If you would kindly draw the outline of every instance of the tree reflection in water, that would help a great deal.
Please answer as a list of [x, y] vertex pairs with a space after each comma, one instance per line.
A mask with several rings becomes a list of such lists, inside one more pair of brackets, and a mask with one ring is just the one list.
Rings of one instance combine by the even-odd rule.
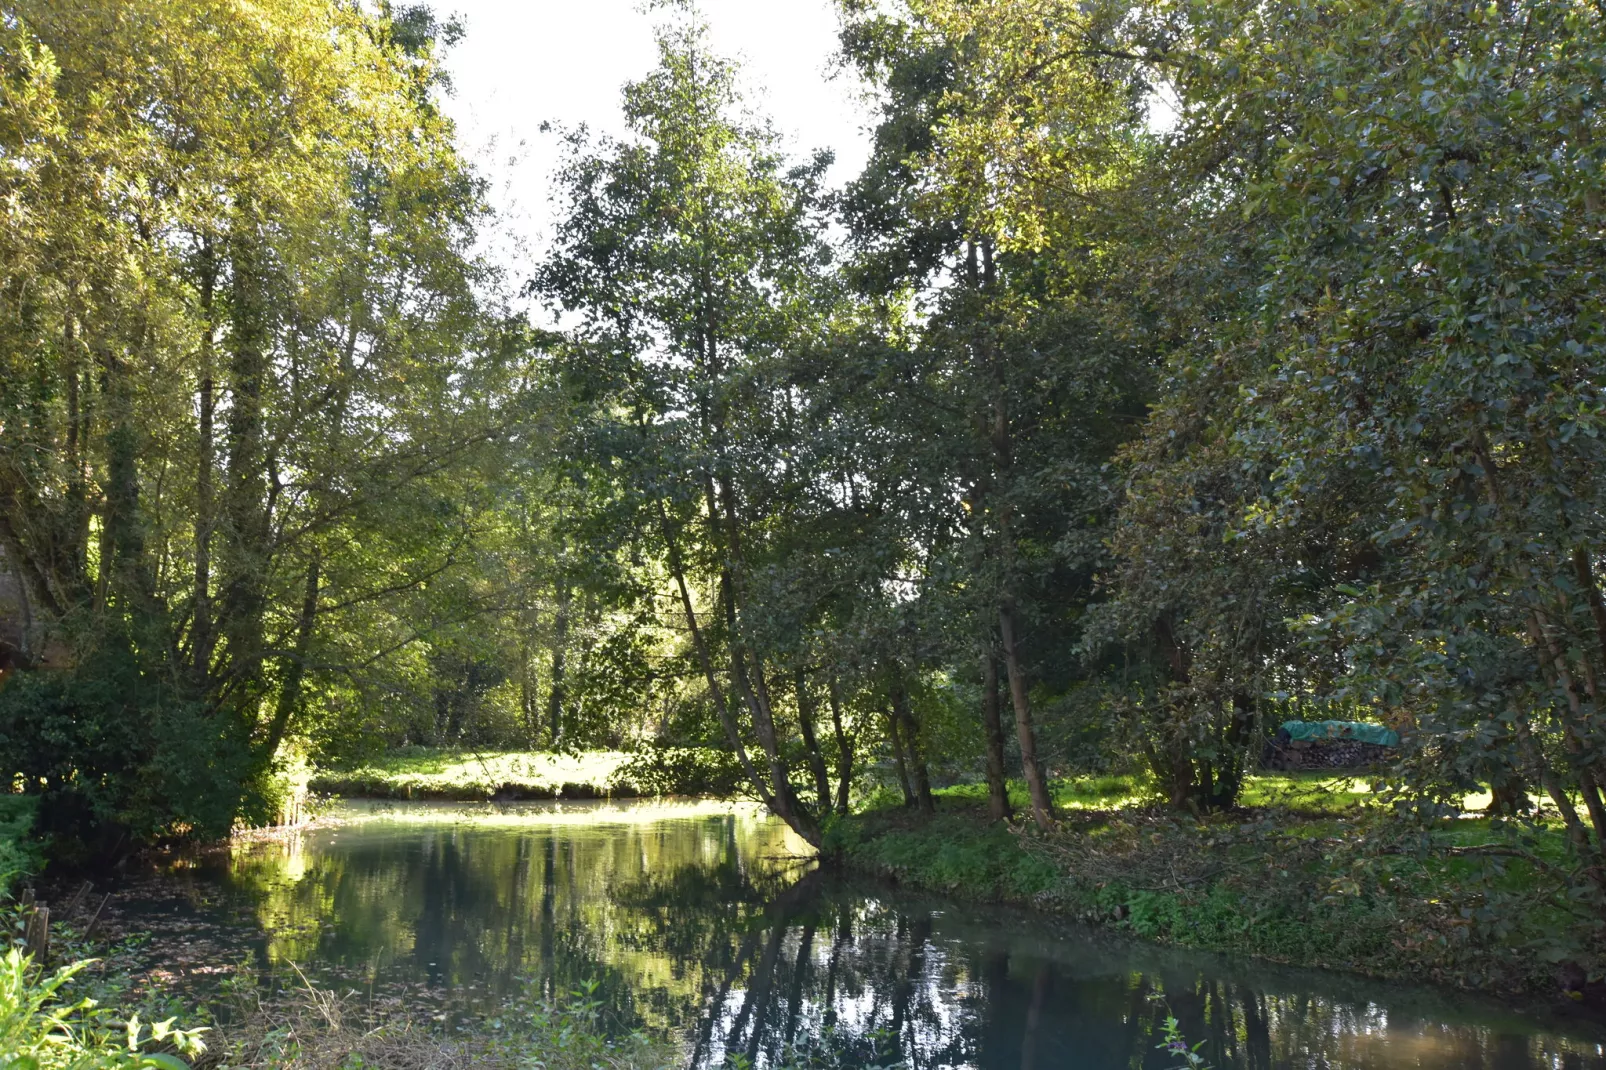
[[1170, 1067], [1175, 1061], [1156, 1048], [1168, 1007], [1216, 1067], [1255, 1070], [1326, 1067], [1515, 1070], [1543, 1067], [1606, 1068], [1599, 1025], [1544, 1023], [1484, 1003], [1324, 974], [1202, 958], [1103, 937], [1027, 915], [912, 900], [881, 886], [844, 883], [797, 858], [785, 827], [749, 811], [709, 807], [546, 807], [472, 815], [423, 806], [304, 834], [293, 842], [239, 847], [227, 864], [197, 877], [251, 903], [268, 962], [295, 960], [397, 1000], [438, 999], [468, 1015], [522, 985], [553, 996], [593, 981], [616, 1026], [684, 1034], [689, 1066], [807, 1064], [820, 1067], [974, 1067], [990, 1070]]

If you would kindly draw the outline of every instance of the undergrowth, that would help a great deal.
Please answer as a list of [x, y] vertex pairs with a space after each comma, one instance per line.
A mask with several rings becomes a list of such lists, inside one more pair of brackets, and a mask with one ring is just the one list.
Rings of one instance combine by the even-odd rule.
[[530, 1070], [667, 1070], [681, 1062], [676, 1045], [638, 1032], [616, 1035], [605, 1029], [594, 987], [583, 986], [554, 1001], [530, 990], [478, 1015], [471, 1028], [452, 1030], [408, 1011], [375, 1012], [354, 995], [344, 996], [306, 983], [277, 990], [273, 998], [265, 997], [250, 973], [241, 973], [232, 987], [234, 1005], [227, 1024], [218, 1028], [212, 1054], [198, 1070]]
[[42, 860], [38, 846], [32, 837], [37, 799], [21, 795], [0, 795], [0, 903], [12, 894], [13, 886], [23, 877], [38, 870]]
[[1280, 803], [1208, 818], [1180, 817], [1157, 806], [1133, 804], [1119, 784], [1098, 786], [1118, 807], [1064, 806], [1058, 827], [1046, 834], [1025, 822], [1006, 824], [986, 821], [984, 797], [969, 789], [943, 792], [936, 817], [923, 821], [902, 806], [873, 810], [835, 825], [828, 848], [850, 867], [925, 889], [981, 900], [1023, 904], [1122, 929], [1149, 940], [1204, 950], [1251, 954], [1275, 960], [1495, 990], [1568, 993], [1577, 998], [1606, 971], [1606, 935], [1593, 893], [1567, 877], [1565, 838], [1551, 826], [1466, 818], [1425, 825], [1406, 823], [1365, 802], [1364, 785], [1278, 777], [1255, 791]]

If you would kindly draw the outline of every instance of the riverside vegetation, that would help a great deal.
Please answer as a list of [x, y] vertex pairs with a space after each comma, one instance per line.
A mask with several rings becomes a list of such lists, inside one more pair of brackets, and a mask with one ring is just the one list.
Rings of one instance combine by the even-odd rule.
[[303, 976], [284, 986], [267, 986], [244, 967], [234, 971], [218, 994], [198, 1005], [184, 993], [137, 982], [138, 951], [119, 942], [91, 941], [81, 920], [52, 926], [50, 963], [39, 962], [26, 944], [28, 912], [9, 897], [38, 857], [26, 842], [27, 814], [17, 814], [0, 828], [0, 857], [13, 865], [0, 873], [0, 906], [5, 923], [0, 956], [0, 1055], [5, 1066], [29, 1070], [181, 1070], [190, 1064], [223, 1070], [351, 1070], [356, 1067], [438, 1070], [478, 1067], [514, 1070], [536, 1063], [554, 1070], [664, 1070], [681, 1062], [676, 1045], [638, 1033], [619, 1034], [604, 1027], [598, 1001], [584, 987], [555, 999], [527, 991], [511, 997], [475, 1025], [446, 1031], [428, 1015], [404, 1009], [379, 1011], [347, 994], [315, 986]]
[[[2, 0], [0, 21], [0, 770], [53, 866], [97, 866], [294, 813], [294, 771], [316, 766], [327, 788], [421, 793], [460, 777], [477, 792], [734, 791], [758, 799], [813, 848], [930, 885], [1049, 903], [1167, 940], [1586, 997], [1606, 976], [1606, 455], [1606, 319], [1598, 263], [1606, 211], [1606, 15], [1576, 0], [1340, 0], [1264, 5], [1232, 0], [839, 0], [841, 69], [873, 90], [873, 146], [861, 173], [831, 187], [828, 152], [798, 153], [755, 110], [689, 5], [662, 7], [656, 66], [622, 88], [622, 134], [563, 130], [550, 242], [525, 261], [480, 256], [500, 225], [444, 111], [444, 55], [463, 29], [422, 6], [306, 0]], [[1256, 762], [1285, 719], [1371, 721], [1398, 730], [1402, 744], [1350, 809], [1273, 799]], [[521, 758], [524, 751], [630, 754], [600, 785], [602, 758]], [[1107, 775], [1136, 788], [1089, 802], [1080, 786]], [[443, 755], [499, 755], [455, 770]]]

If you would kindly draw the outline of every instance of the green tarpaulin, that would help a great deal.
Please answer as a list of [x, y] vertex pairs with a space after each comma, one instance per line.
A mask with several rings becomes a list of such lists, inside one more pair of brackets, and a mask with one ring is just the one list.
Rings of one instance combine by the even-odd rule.
[[1287, 721], [1280, 726], [1292, 741], [1352, 740], [1390, 747], [1398, 746], [1399, 741], [1398, 733], [1384, 726], [1359, 722], [1337, 721], [1321, 721], [1317, 722]]

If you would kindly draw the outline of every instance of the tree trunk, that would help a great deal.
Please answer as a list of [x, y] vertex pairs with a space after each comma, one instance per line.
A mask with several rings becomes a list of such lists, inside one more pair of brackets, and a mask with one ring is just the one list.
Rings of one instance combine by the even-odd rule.
[[1055, 813], [1046, 778], [1037, 757], [1035, 734], [1024, 672], [1019, 659], [1013, 606], [1007, 602], [999, 607], [1000, 634], [1021, 756], [1022, 771], [1029, 793], [1032, 817], [1039, 827], [1046, 829], [1053, 827]]
[[818, 804], [818, 815], [821, 820], [832, 812], [833, 806], [831, 787], [828, 768], [816, 736], [814, 700], [808, 689], [806, 677], [802, 670], [796, 670], [794, 680], [800, 729], [805, 745], [809, 765], [814, 779]]
[[[709, 479], [710, 492], [717, 488], [718, 498], [709, 498], [711, 528], [715, 531], [716, 545], [722, 543], [726, 551], [726, 565], [720, 570], [719, 592], [728, 634], [727, 642], [732, 680], [749, 711], [760, 746], [768, 758], [776, 813], [815, 847], [820, 843], [819, 822], [802, 807], [791, 785], [788, 767], [780, 746], [762, 655], [748, 648], [743, 625], [743, 599], [745, 592], [745, 571], [740, 518], [735, 489], [729, 480]], [[726, 527], [721, 540], [716, 513], [722, 501]]]
[[838, 680], [833, 672], [830, 677], [828, 694], [832, 716], [834, 732], [838, 750], [838, 777], [836, 811], [843, 815], [848, 814], [855, 755], [852, 741], [844, 729]]
[[1532, 806], [1528, 796], [1527, 786], [1521, 777], [1512, 773], [1491, 782], [1491, 798], [1485, 812], [1493, 816], [1516, 817], [1531, 812]]
[[892, 746], [895, 766], [904, 800], [904, 807], [911, 808], [915, 807], [915, 793], [909, 774], [909, 768], [901, 735], [899, 718], [890, 704], [886, 712], [890, 742]]
[[144, 543], [139, 501], [138, 436], [134, 426], [134, 402], [123, 364], [109, 350], [105, 353], [106, 401], [108, 426], [106, 437], [106, 470], [101, 567], [103, 599], [114, 602], [123, 597], [126, 606], [141, 615], [150, 608], [142, 604], [147, 585], [139, 578], [144, 566]]
[[320, 558], [315, 549], [307, 570], [303, 601], [299, 617], [294, 648], [285, 660], [284, 677], [281, 686], [275, 716], [263, 744], [263, 757], [270, 760], [277, 751], [286, 733], [299, 700], [314, 631], [320, 591]]
[[557, 602], [551, 658], [550, 687], [548, 699], [549, 749], [555, 751], [559, 748], [562, 737], [562, 722], [564, 706], [567, 698], [565, 689], [566, 659], [569, 633], [571, 593], [567, 584], [560, 584], [557, 593]]
[[1566, 749], [1575, 766], [1580, 790], [1595, 833], [1596, 852], [1606, 852], [1606, 800], [1602, 799], [1590, 756], [1581, 742], [1576, 725], [1584, 720], [1584, 704], [1566, 661], [1565, 654], [1551, 636], [1546, 617], [1535, 609], [1530, 618], [1530, 630], [1537, 646], [1544, 676], [1566, 697], [1567, 709], [1563, 716], [1563, 738]]
[[538, 673], [533, 664], [534, 654], [529, 645], [527, 631], [527, 622], [521, 620], [521, 636], [519, 652], [519, 680], [521, 712], [528, 746], [532, 749], [538, 748], [540, 743], [541, 723], [538, 695]]
[[[254, 682], [263, 656], [263, 586], [267, 573], [266, 463], [263, 412], [269, 333], [264, 267], [247, 207], [236, 209], [236, 232], [231, 238], [232, 281], [229, 368], [229, 407], [226, 423], [226, 483], [220, 518], [222, 539], [219, 635], [226, 645], [229, 679], [237, 685]], [[243, 695], [240, 699], [248, 704], [253, 696]]]
[[982, 709], [986, 751], [986, 771], [989, 793], [989, 815], [994, 820], [1007, 820], [1011, 814], [1005, 769], [1004, 742], [999, 691], [999, 674], [996, 654], [989, 650], [982, 659]]
[[1597, 644], [1602, 656], [1602, 666], [1606, 668], [1606, 602], [1595, 579], [1593, 566], [1589, 553], [1583, 546], [1575, 548], [1573, 552], [1573, 562], [1577, 579], [1580, 585], [1585, 592], [1596, 633]]
[[[1045, 775], [1039, 764], [1028, 690], [1019, 654], [1016, 630], [1016, 608], [1011, 588], [1016, 549], [1013, 539], [1013, 506], [1007, 494], [1013, 459], [1007, 384], [1003, 364], [989, 329], [984, 335], [983, 347], [993, 387], [991, 440], [995, 478], [994, 506], [1005, 580], [998, 602], [999, 628], [1021, 755], [1023, 775], [1027, 785], [1033, 819], [1041, 829], [1053, 826], [1054, 810]], [[996, 268], [991, 241], [981, 240], [981, 283], [988, 293], [996, 287]]]
[[[662, 536], [665, 540], [669, 568], [680, 598], [684, 615], [715, 711], [745, 773], [764, 804], [773, 812], [780, 812], [775, 804], [776, 795], [753, 761], [745, 745], [714, 666], [711, 653], [699, 622], [686, 578], [678, 541], [669, 521], [667, 512], [661, 500], [656, 503]], [[818, 829], [793, 828], [813, 846], [819, 847]]]
[[891, 703], [894, 714], [901, 724], [904, 748], [908, 760], [916, 804], [922, 814], [931, 815], [935, 813], [935, 809], [919, 726], [914, 716], [908, 692], [901, 682], [894, 685], [891, 696]]
[[200, 347], [200, 376], [198, 386], [198, 454], [196, 462], [196, 513], [193, 530], [195, 544], [190, 662], [195, 680], [200, 687], [208, 688], [212, 656], [211, 571], [211, 541], [214, 524], [213, 484], [215, 460], [215, 328], [213, 316], [216, 275], [216, 264], [211, 240], [203, 240], [201, 250], [200, 300], [203, 320]]

